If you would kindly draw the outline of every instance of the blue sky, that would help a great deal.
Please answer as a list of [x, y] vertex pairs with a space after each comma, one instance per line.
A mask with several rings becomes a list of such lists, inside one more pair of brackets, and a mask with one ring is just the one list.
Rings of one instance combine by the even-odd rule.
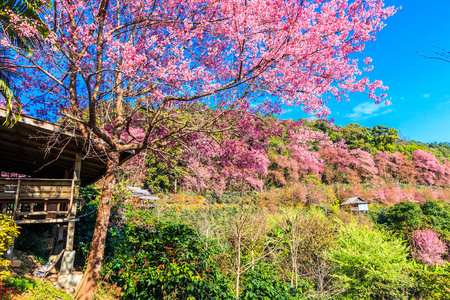
[[[376, 105], [364, 94], [355, 94], [350, 96], [350, 102], [337, 102], [331, 99], [328, 105], [332, 112], [329, 118], [334, 118], [336, 125], [344, 126], [350, 123], [358, 123], [364, 126], [371, 127], [378, 125], [393, 127], [399, 130], [401, 136], [408, 139], [424, 142], [450, 142], [450, 63], [434, 59], [429, 59], [422, 57], [418, 53], [428, 56], [434, 56], [439, 47], [450, 50], [450, 0], [434, 0], [430, 1], [408, 0], [385, 0], [386, 5], [390, 6], [403, 7], [394, 16], [386, 20], [386, 26], [377, 36], [377, 40], [368, 44], [363, 53], [373, 59], [374, 70], [367, 74], [371, 80], [380, 79], [389, 87], [387, 99], [391, 99], [392, 105], [388, 106], [382, 104]], [[307, 117], [300, 109], [290, 107], [282, 118], [296, 118]]]

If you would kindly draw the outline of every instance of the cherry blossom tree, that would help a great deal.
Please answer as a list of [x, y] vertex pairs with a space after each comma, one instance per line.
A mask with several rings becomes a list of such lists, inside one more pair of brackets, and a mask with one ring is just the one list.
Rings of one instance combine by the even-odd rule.
[[[67, 125], [80, 131], [91, 147], [91, 152], [107, 156], [107, 164], [96, 226], [86, 271], [86, 278], [79, 294], [79, 299], [91, 299], [96, 287], [102, 263], [113, 190], [121, 152], [129, 151], [139, 152], [148, 147], [156, 148], [191, 132], [208, 132], [220, 123], [226, 131], [232, 124], [220, 122], [225, 113], [239, 109], [245, 111], [280, 112], [280, 104], [302, 106], [307, 113], [314, 113], [318, 118], [327, 116], [326, 96], [344, 99], [350, 92], [365, 92], [376, 102], [380, 102], [385, 95], [377, 95], [377, 90], [385, 88], [379, 80], [371, 81], [360, 74], [371, 67], [361, 70], [352, 53], [361, 52], [367, 42], [375, 39], [375, 34], [384, 26], [383, 21], [395, 12], [393, 7], [384, 8], [383, 0], [303, 0], [253, 0], [249, 1], [235, 0], [214, 1], [210, 0], [171, 0], [162, 2], [153, 0], [89, 0], [83, 1], [53, 0], [51, 6], [41, 9], [40, 13], [51, 31], [47, 37], [40, 37], [36, 27], [27, 25], [20, 16], [11, 13], [14, 28], [20, 30], [25, 37], [35, 36], [39, 40], [40, 48], [31, 53], [17, 47], [6, 37], [1, 37], [0, 44], [14, 51], [21, 86], [29, 92], [21, 98], [23, 103], [29, 103], [29, 112], [52, 120], [61, 119]], [[199, 101], [214, 108], [217, 112], [209, 118], [202, 117]], [[134, 136], [132, 128], [144, 129]], [[370, 59], [366, 58], [365, 63], [370, 65]]]
[[[281, 131], [278, 129], [278, 135], [271, 136], [269, 155], [271, 162], [269, 169], [269, 175], [266, 182], [270, 185], [281, 186], [298, 182], [307, 175], [315, 175], [320, 176], [325, 166], [318, 152], [319, 149], [337, 146], [331, 142], [327, 133], [313, 130], [301, 121], [284, 120], [278, 122], [282, 127]], [[272, 123], [272, 129], [276, 125]]]
[[184, 157], [187, 171], [181, 178], [184, 188], [189, 190], [202, 191], [209, 189], [220, 195], [227, 188], [231, 190], [242, 190], [247, 189], [260, 191], [263, 186], [263, 176], [267, 175], [267, 171], [269, 164], [269, 160], [266, 154], [266, 150], [268, 142], [268, 137], [272, 136], [275, 132], [270, 128], [265, 128], [264, 121], [260, 120], [249, 114], [244, 114], [242, 118], [232, 117], [233, 121], [239, 124], [239, 130], [232, 130], [211, 136], [206, 136], [202, 134], [191, 135], [186, 144]]
[[392, 177], [391, 171], [392, 165], [392, 163], [390, 159], [390, 153], [386, 151], [377, 151], [377, 153], [374, 159], [377, 169], [379, 176], [385, 180]]
[[412, 155], [415, 167], [419, 170], [417, 177], [419, 183], [422, 184], [434, 185], [438, 177], [442, 177], [444, 171], [443, 167], [433, 153], [428, 152], [424, 150], [415, 150]]
[[358, 175], [363, 182], [369, 182], [372, 180], [376, 180], [378, 172], [378, 170], [376, 166], [373, 158], [371, 154], [367, 152], [360, 149], [350, 150], [350, 155], [356, 159], [355, 164], [353, 168], [357, 171]]
[[356, 170], [354, 170], [354, 166], [358, 164], [358, 160], [349, 153], [351, 152], [344, 148], [338, 147], [333, 148], [326, 148], [319, 151], [322, 158], [326, 165], [323, 176], [323, 180], [329, 184], [355, 182], [358, 178]]
[[427, 265], [431, 265], [444, 264], [445, 261], [441, 257], [446, 254], [447, 250], [447, 245], [439, 240], [439, 234], [435, 230], [431, 229], [425, 229], [423, 230], [417, 230], [413, 232], [412, 237], [412, 241], [416, 257]]
[[409, 160], [407, 156], [399, 152], [395, 152], [390, 155], [391, 167], [391, 174], [394, 179], [398, 183], [403, 183], [407, 184], [416, 183], [417, 170], [414, 168], [414, 164]]

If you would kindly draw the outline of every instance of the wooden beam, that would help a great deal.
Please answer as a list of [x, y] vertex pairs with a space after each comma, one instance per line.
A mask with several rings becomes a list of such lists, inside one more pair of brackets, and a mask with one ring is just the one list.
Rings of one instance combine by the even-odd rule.
[[80, 220], [77, 218], [55, 218], [53, 219], [34, 219], [20, 220], [16, 220], [15, 223], [18, 224], [34, 224], [53, 223], [60, 223], [75, 222]]
[[74, 180], [79, 180], [82, 178], [80, 177], [81, 171], [82, 155], [80, 154], [76, 154], [74, 166], [73, 177]]
[[0, 193], [0, 199], [15, 199], [19, 200], [19, 198], [22, 200], [28, 199], [29, 200], [37, 199], [48, 200], [46, 199], [51, 200], [55, 199], [56, 200], [65, 199], [69, 200], [71, 195], [70, 192], [36, 192], [24, 191], [19, 194], [9, 193]]
[[[61, 211], [57, 210], [55, 211], [45, 211], [27, 212], [21, 212], [16, 214], [19, 216], [35, 216], [44, 215], [42, 216], [53, 214], [66, 215], [66, 211]], [[7, 213], [6, 215], [8, 215]]]

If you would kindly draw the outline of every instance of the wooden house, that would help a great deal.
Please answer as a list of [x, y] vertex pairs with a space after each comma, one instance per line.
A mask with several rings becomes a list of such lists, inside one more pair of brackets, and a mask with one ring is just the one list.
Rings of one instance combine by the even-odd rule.
[[343, 209], [347, 209], [351, 211], [356, 213], [363, 212], [368, 212], [368, 202], [359, 197], [352, 197], [354, 198], [350, 198], [343, 203], [342, 202], [341, 206]]
[[[2, 125], [6, 117], [6, 110], [0, 108], [0, 174], [21, 174], [21, 176], [13, 178], [5, 178], [0, 176], [0, 206], [2, 214], [9, 216], [20, 226], [33, 226], [33, 224], [49, 223], [58, 224], [59, 228], [63, 228], [66, 237], [65, 250], [62, 263], [61, 273], [66, 272], [71, 273], [75, 254], [73, 250], [73, 246], [76, 217], [76, 209], [80, 186], [86, 186], [100, 179], [106, 171], [106, 163], [104, 157], [95, 154], [86, 147], [86, 142], [80, 134], [75, 131], [69, 131], [53, 123], [28, 116], [22, 115], [14, 127], [8, 128]], [[133, 153], [122, 153], [121, 162], [131, 157]], [[9, 248], [7, 255], [12, 256], [12, 248]]]

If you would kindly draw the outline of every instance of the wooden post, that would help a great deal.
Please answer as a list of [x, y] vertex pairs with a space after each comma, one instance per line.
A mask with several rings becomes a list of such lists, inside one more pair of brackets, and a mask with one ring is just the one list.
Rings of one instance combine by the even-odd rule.
[[[75, 257], [75, 252], [73, 249], [74, 238], [75, 232], [75, 221], [69, 221], [68, 223], [66, 245], [65, 252], [62, 260], [60, 273], [64, 275], [72, 274]], [[69, 219], [76, 217], [76, 204], [78, 199], [79, 193], [79, 186], [81, 170], [81, 166], [82, 158], [81, 154], [77, 154], [75, 160], [73, 171], [73, 176], [71, 193], [71, 197], [67, 215]]]
[[[19, 179], [18, 178], [17, 183], [15, 199], [14, 207], [12, 217], [14, 221], [16, 218], [18, 205], [20, 198], [20, 188], [21, 180]], [[6, 252], [6, 258], [10, 260], [12, 259], [13, 255], [13, 250], [14, 246], [15, 238], [13, 238], [11, 244], [8, 248]]]
[[73, 173], [73, 179], [78, 180], [80, 180], [81, 166], [82, 158], [81, 154], [76, 154]]
[[17, 181], [17, 185], [15, 199], [14, 207], [13, 212], [13, 220], [17, 219], [16, 218], [17, 211], [19, 199], [20, 197], [20, 187], [21, 181], [19, 178]]
[[67, 217], [70, 218], [73, 211], [72, 207], [75, 206], [76, 208], [76, 205], [74, 205], [74, 200], [76, 192], [75, 189], [79, 188], [77, 187], [75, 183], [75, 179], [72, 179], [71, 188], [70, 202], [69, 205], [67, 213]]

